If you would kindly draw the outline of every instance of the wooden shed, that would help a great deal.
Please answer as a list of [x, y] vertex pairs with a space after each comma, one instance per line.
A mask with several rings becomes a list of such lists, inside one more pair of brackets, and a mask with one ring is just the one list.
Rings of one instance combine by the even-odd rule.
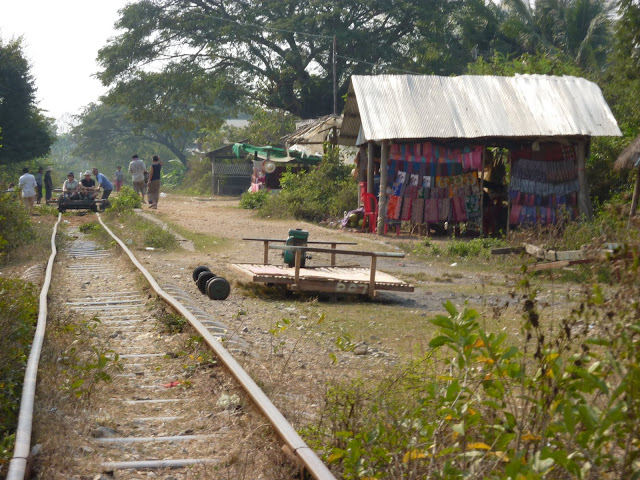
[[389, 222], [409, 221], [423, 223], [445, 220], [453, 224], [472, 220], [482, 225], [486, 209], [487, 185], [492, 183], [489, 166], [496, 166], [496, 156], [500, 157], [507, 175], [502, 184], [508, 225], [531, 223], [556, 223], [562, 214], [592, 216], [585, 166], [592, 136], [622, 136], [617, 123], [596, 84], [585, 79], [567, 76], [517, 75], [513, 77], [479, 76], [449, 77], [406, 75], [352, 76], [348, 92], [339, 139], [339, 144], [360, 146], [361, 182], [368, 193], [374, 193], [377, 186], [375, 173], [379, 164], [378, 233]]

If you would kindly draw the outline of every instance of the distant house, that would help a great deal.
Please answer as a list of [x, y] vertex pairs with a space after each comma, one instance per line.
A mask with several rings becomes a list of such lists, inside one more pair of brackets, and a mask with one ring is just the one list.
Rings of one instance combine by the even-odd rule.
[[[584, 162], [593, 136], [621, 136], [621, 132], [598, 86], [586, 79], [566, 76], [518, 75], [513, 77], [479, 76], [448, 77], [407, 75], [380, 75], [376, 76], [352, 76], [339, 135], [339, 144], [360, 147], [360, 180], [369, 193], [376, 191], [375, 172], [380, 168], [380, 185], [378, 225], [401, 220], [428, 224], [446, 221], [454, 224], [472, 220], [486, 228], [484, 218], [489, 197], [493, 205], [490, 216], [500, 216], [510, 225], [530, 223], [554, 223], [562, 213], [592, 215]], [[496, 172], [502, 171], [502, 177], [490, 178], [492, 169]], [[488, 186], [495, 186], [497, 194], [491, 198]]]

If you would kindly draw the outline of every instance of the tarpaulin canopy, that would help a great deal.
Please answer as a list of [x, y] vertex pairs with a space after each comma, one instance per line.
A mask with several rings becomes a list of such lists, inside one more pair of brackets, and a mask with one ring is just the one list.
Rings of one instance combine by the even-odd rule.
[[244, 154], [254, 154], [257, 158], [265, 160], [267, 159], [277, 163], [283, 163], [294, 162], [312, 165], [320, 163], [321, 157], [312, 155], [308, 155], [302, 152], [289, 150], [289, 156], [284, 149], [270, 146], [256, 146], [244, 143], [235, 143], [232, 150], [239, 158]]

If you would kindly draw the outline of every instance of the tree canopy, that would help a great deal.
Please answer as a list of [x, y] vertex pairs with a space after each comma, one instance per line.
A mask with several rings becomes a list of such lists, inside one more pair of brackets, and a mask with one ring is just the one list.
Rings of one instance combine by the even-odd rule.
[[0, 38], [0, 134], [2, 138], [0, 150], [0, 165], [8, 165], [28, 161], [42, 156], [48, 153], [54, 137], [52, 120], [47, 118], [37, 106], [35, 96], [36, 90], [29, 64], [23, 53], [21, 38], [4, 43]]

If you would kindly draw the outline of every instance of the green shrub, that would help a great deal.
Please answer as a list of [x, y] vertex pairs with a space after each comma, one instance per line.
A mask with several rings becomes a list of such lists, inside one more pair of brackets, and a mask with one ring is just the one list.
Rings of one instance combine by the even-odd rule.
[[283, 173], [280, 182], [282, 189], [278, 194], [269, 196], [260, 211], [262, 215], [277, 216], [281, 217], [291, 216], [297, 219], [313, 221], [319, 221], [329, 217], [342, 216], [344, 211], [352, 210], [358, 203], [358, 191], [357, 186], [351, 174], [351, 167], [342, 164], [338, 154], [338, 149], [330, 147], [327, 151], [318, 167], [308, 172], [294, 173], [290, 171]]
[[177, 248], [178, 242], [174, 235], [160, 226], [146, 221], [144, 221], [144, 226], [141, 230], [145, 247], [149, 247], [157, 249], [164, 249], [168, 250]]
[[24, 206], [21, 204], [17, 195], [12, 193], [0, 194], [0, 259], [13, 250], [23, 245], [28, 244], [33, 237], [34, 233], [30, 218]]
[[640, 312], [639, 251], [633, 251], [627, 249], [610, 265], [617, 273], [615, 285], [607, 292], [596, 283], [567, 315], [546, 318], [543, 302], [539, 302], [526, 277], [521, 281], [517, 298], [522, 316], [521, 340], [511, 341], [505, 332], [491, 333], [483, 328], [480, 313], [465, 307], [461, 312], [451, 303], [444, 304], [448, 313], [429, 320], [440, 329], [429, 343], [431, 350], [420, 360], [401, 368], [399, 372], [379, 383], [367, 382], [334, 383], [329, 389], [320, 423], [304, 431], [310, 445], [326, 452], [326, 460], [340, 469], [340, 479], [427, 478], [450, 479], [468, 478], [551, 479], [640, 478], [640, 368]]
[[267, 201], [270, 193], [266, 190], [262, 190], [254, 193], [248, 192], [244, 192], [241, 196], [240, 202], [239, 206], [244, 209], [260, 209]]
[[0, 278], [0, 336], [0, 462], [10, 457], [12, 453], [13, 434], [16, 428], [25, 369], [38, 312], [38, 301], [36, 289], [33, 284], [14, 279]]
[[115, 197], [110, 197], [110, 207], [106, 210], [107, 212], [122, 213], [130, 213], [135, 208], [141, 208], [141, 197], [130, 186], [123, 186], [120, 192]]
[[81, 224], [78, 228], [80, 232], [85, 233], [100, 231], [102, 228], [99, 223], [95, 222], [89, 222], [87, 223]]

